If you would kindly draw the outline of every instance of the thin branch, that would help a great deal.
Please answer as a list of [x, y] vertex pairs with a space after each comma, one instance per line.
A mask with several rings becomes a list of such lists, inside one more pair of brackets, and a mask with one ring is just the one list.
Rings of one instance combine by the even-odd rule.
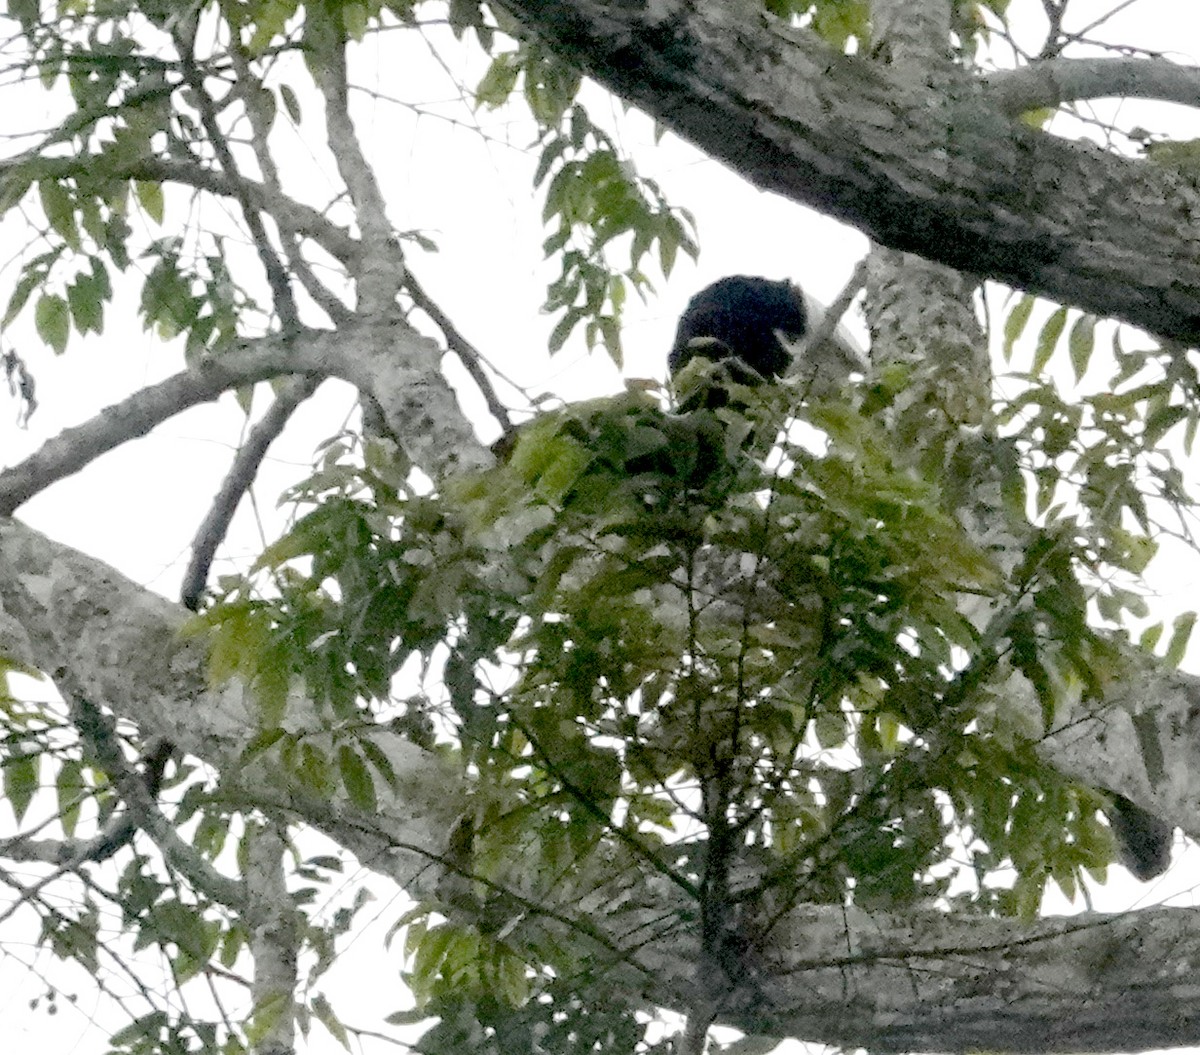
[[362, 246], [356, 238], [315, 208], [270, 189], [260, 182], [246, 178], [237, 178], [197, 163], [176, 158], [145, 157], [114, 169], [111, 160], [102, 153], [81, 153], [65, 157], [41, 157], [0, 160], [0, 186], [5, 180], [22, 179], [29, 183], [39, 179], [59, 179], [97, 171], [111, 172], [112, 179], [131, 179], [140, 181], [175, 183], [236, 200], [242, 195], [254, 206], [270, 215], [283, 227], [301, 232], [348, 268], [353, 268], [361, 257]]
[[[270, 122], [262, 105], [263, 82], [252, 72], [250, 58], [242, 45], [238, 34], [234, 31], [229, 51], [241, 95], [252, 130], [252, 144], [265, 185], [272, 195], [283, 198], [282, 183], [269, 143]], [[287, 213], [272, 215], [281, 233], [281, 241], [289, 266], [306, 291], [335, 325], [347, 322], [352, 314], [342, 301], [318, 279], [300, 250], [304, 232], [287, 222]], [[236, 20], [230, 20], [230, 26], [237, 25]]]
[[302, 364], [291, 365], [289, 351], [314, 345], [315, 349], [337, 344], [333, 333], [318, 333], [291, 346], [276, 336], [242, 344], [242, 354], [232, 353], [188, 369], [154, 385], [148, 387], [107, 408], [87, 422], [59, 433], [23, 462], [0, 473], [0, 516], [8, 516], [21, 504], [52, 483], [82, 469], [104, 453], [145, 434], [164, 421], [190, 407], [219, 398], [228, 389], [282, 374], [303, 372]]
[[172, 34], [181, 59], [184, 78], [194, 94], [202, 125], [225, 174], [233, 181], [234, 196], [238, 203], [272, 291], [284, 332], [299, 330], [300, 321], [288, 274], [275, 251], [258, 211], [244, 188], [237, 164], [224, 133], [218, 122], [213, 100], [194, 56], [194, 35], [186, 38], [183, 32], [177, 29]]
[[142, 775], [129, 765], [118, 746], [114, 720], [85, 698], [74, 699], [72, 709], [80, 734], [93, 750], [99, 763], [111, 779], [126, 804], [127, 816], [153, 839], [173, 866], [186, 876], [196, 889], [215, 902], [237, 911], [245, 911], [247, 900], [243, 883], [221, 874], [190, 845], [181, 838], [171, 823], [163, 816]]
[[483, 358], [477, 349], [461, 334], [447, 315], [425, 291], [410, 269], [406, 267], [405, 285], [415, 305], [423, 311], [441, 330], [446, 340], [448, 348], [455, 353], [478, 387], [490, 411], [506, 432], [512, 429], [513, 423], [508, 411], [497, 395], [490, 379], [482, 368]]
[[846, 341], [839, 333], [839, 324], [854, 300], [864, 287], [868, 269], [868, 257], [864, 257], [856, 266], [849, 279], [833, 303], [823, 310], [815, 325], [805, 341], [806, 348], [820, 349], [833, 340], [854, 365], [852, 369], [863, 370], [867, 362], [861, 352], [853, 346], [845, 347]]
[[190, 610], [197, 612], [216, 550], [226, 536], [230, 523], [242, 497], [253, 483], [270, 444], [278, 437], [298, 406], [310, 397], [322, 380], [318, 376], [308, 375], [289, 380], [263, 418], [257, 423], [240, 449], [192, 542], [192, 556], [185, 573], [181, 590], [181, 603]]
[[1069, 35], [1072, 40], [1082, 40], [1091, 32], [1110, 20], [1122, 11], [1132, 6], [1140, 0], [1122, 0], [1122, 1], [1077, 31], [1071, 31]]

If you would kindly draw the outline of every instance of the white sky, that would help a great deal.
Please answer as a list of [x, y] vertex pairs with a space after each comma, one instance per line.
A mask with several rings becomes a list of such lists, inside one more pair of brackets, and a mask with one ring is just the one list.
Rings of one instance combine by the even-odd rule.
[[[551, 361], [544, 351], [553, 320], [537, 313], [553, 270], [541, 261], [541, 201], [530, 188], [533, 159], [523, 153], [532, 129], [518, 114], [477, 114], [493, 141], [485, 142], [467, 126], [412, 114], [381, 97], [440, 102], [454, 97], [440, 64], [415, 40], [396, 61], [397, 33], [366, 44], [378, 53], [374, 100], [356, 97], [355, 119], [361, 136], [372, 144], [398, 229], [420, 228], [440, 243], [440, 254], [411, 253], [412, 269], [469, 339], [518, 381], [574, 400], [616, 390], [621, 380], [602, 352], [589, 358], [579, 336]], [[631, 299], [624, 334], [627, 376], [662, 376], [677, 317], [690, 294], [721, 275], [744, 272], [794, 278], [822, 302], [835, 298], [868, 245], [861, 235], [803, 208], [755, 190], [727, 170], [670, 136], [654, 147], [649, 123], [592, 91], [588, 96], [596, 121], [615, 126], [642, 173], [659, 181], [671, 202], [694, 211], [703, 253], [695, 266], [682, 254], [674, 273], [647, 305]], [[109, 561], [136, 580], [174, 597], [191, 538], [227, 465], [244, 423], [232, 399], [179, 416], [138, 443], [126, 445], [29, 502], [19, 514], [28, 524]], [[141, 332], [130, 296], [108, 310], [105, 335], [83, 342], [75, 335], [62, 358], [40, 349], [26, 322], [7, 333], [36, 376], [40, 406], [27, 430], [15, 426], [15, 404], [0, 397], [0, 465], [15, 463], [64, 427], [86, 420], [98, 409], [181, 368], [180, 352]], [[277, 494], [306, 471], [316, 442], [338, 430], [354, 403], [348, 390], [328, 384], [272, 449], [256, 492], [270, 536], [278, 529]], [[102, 1043], [75, 1011], [64, 1005], [56, 1019], [19, 1013], [41, 989], [15, 960], [0, 957], [0, 1019], [14, 1024], [3, 1046], [12, 1051], [92, 1052]], [[1169, 52], [1181, 61], [1200, 62], [1200, 6], [1177, 0], [1140, 0], [1110, 23], [1109, 38]], [[370, 953], [401, 908], [380, 904], [379, 929], [356, 940], [338, 995], [360, 1005], [346, 1009], [346, 1018], [364, 1027], [401, 1002], [396, 948], [381, 963]], [[1200, 855], [1189, 854], [1161, 881], [1147, 886], [1115, 882], [1095, 899], [1098, 909], [1160, 902], [1175, 891], [1188, 901]], [[1121, 120], [1183, 138], [1200, 137], [1200, 110], [1126, 102]], [[284, 178], [301, 179], [316, 203], [328, 200], [332, 168], [323, 153], [295, 143], [288, 149]], [[1172, 564], [1157, 573], [1165, 616], [1194, 605], [1197, 567]], [[254, 518], [244, 502], [226, 556], [251, 556], [261, 545]], [[464, 62], [447, 34], [440, 58], [470, 86], [479, 78], [478, 61]], [[1041, 4], [1034, 0], [1013, 0], [1013, 19], [1040, 19]], [[0, 272], [0, 302], [5, 301], [16, 271]], [[313, 105], [304, 134], [320, 137], [320, 123]], [[90, 1010], [86, 979], [75, 976], [85, 1016]], [[1110, 6], [1073, 0], [1079, 26], [1086, 7], [1098, 11]], [[313, 1052], [341, 1051], [330, 1039], [312, 1044]], [[9, 221], [4, 245], [22, 245]], [[177, 201], [167, 215], [167, 228], [183, 214]], [[361, 985], [365, 964], [377, 985]]]

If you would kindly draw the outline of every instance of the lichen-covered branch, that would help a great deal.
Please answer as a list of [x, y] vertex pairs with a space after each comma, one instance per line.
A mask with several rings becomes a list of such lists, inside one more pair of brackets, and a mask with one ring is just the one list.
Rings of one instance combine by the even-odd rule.
[[1139, 98], [1200, 107], [1200, 68], [1179, 65], [1162, 59], [1123, 57], [1059, 58], [1037, 62], [1019, 68], [991, 73], [984, 78], [988, 99], [1007, 113], [1014, 116], [1029, 110], [1055, 107], [1063, 103], [1104, 98]]

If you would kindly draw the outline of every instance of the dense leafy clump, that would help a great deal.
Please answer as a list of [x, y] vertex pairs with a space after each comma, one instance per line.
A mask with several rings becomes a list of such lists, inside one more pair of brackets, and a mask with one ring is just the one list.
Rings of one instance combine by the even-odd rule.
[[[389, 475], [386, 460], [360, 460], [340, 445], [297, 499], [314, 505], [259, 565], [274, 575], [275, 597], [240, 582], [211, 614], [221, 658], [258, 685], [266, 737], [317, 790], [341, 786], [368, 808], [391, 770], [362, 732], [377, 720], [366, 708], [383, 706], [397, 729], [478, 773], [480, 793], [452, 839], [453, 866], [465, 878], [408, 920], [414, 991], [451, 1031], [460, 1004], [518, 1006], [558, 978], [595, 978], [597, 948], [563, 939], [558, 926], [582, 926], [596, 906], [633, 905], [645, 883], [665, 883], [689, 901], [710, 946], [734, 930], [753, 947], [792, 904], [817, 901], [896, 909], [948, 896], [951, 858], [967, 854], [977, 881], [952, 894], [984, 911], [1033, 912], [1048, 878], [1072, 889], [1081, 868], [1102, 872], [1113, 851], [1093, 795], [1041, 766], [1031, 748], [1042, 727], [1009, 697], [1014, 666], [1038, 688], [1046, 716], [1061, 693], [1085, 691], [1110, 661], [1085, 622], [1086, 601], [1069, 552], [1052, 536], [1030, 530], [1019, 565], [1007, 574], [963, 529], [942, 488], [894, 453], [875, 390], [784, 416], [785, 389], [746, 389], [737, 406], [672, 415], [641, 391], [547, 413], [524, 428], [504, 464], [434, 495], [415, 495]], [[327, 706], [334, 751], [278, 729], [287, 686], [296, 682]], [[544, 942], [510, 947], [504, 922], [533, 909], [549, 917]], [[990, 612], [983, 622], [962, 615], [967, 598]], [[451, 918], [437, 924], [423, 915], [436, 907]]]

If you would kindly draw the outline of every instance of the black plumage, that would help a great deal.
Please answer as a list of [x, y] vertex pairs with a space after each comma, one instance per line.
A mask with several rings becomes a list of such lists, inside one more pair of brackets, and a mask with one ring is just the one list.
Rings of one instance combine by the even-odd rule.
[[756, 384], [775, 379], [783, 374], [791, 360], [791, 353], [782, 341], [794, 342], [806, 334], [807, 318], [803, 298], [799, 290], [788, 281], [776, 281], [757, 276], [736, 275], [720, 279], [692, 297], [680, 319], [668, 362], [672, 377], [697, 355], [726, 364], [732, 380], [742, 384]]

